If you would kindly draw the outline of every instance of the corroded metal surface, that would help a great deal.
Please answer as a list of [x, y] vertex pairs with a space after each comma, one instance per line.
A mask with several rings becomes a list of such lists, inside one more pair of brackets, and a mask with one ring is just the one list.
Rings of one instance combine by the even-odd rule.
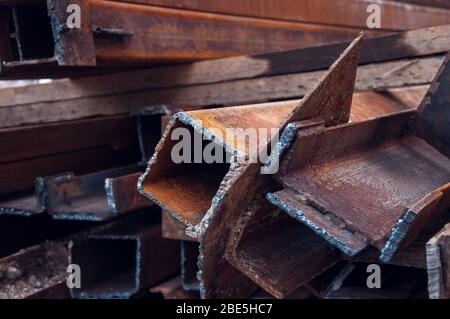
[[80, 289], [72, 288], [71, 295], [76, 298], [131, 298], [137, 294], [145, 291], [154, 285], [171, 277], [179, 271], [180, 250], [178, 242], [161, 239], [161, 228], [159, 222], [155, 223], [154, 212], [150, 211], [144, 211], [114, 222], [101, 230], [73, 240], [70, 248], [71, 252], [71, 263], [79, 264], [83, 272]]
[[[253, 54], [292, 49], [307, 45], [349, 40], [357, 34], [357, 30], [349, 28], [326, 26], [319, 26], [293, 22], [249, 18], [157, 7], [150, 5], [98, 0], [41, 0], [28, 2], [18, 1], [1, 1], [0, 13], [6, 22], [0, 25], [0, 39], [2, 39], [2, 69], [7, 72], [32, 67], [38, 70], [56, 64], [62, 68], [103, 66], [108, 67], [149, 65], [156, 62], [175, 62], [225, 57], [241, 54]], [[66, 22], [69, 15], [67, 9], [70, 4], [80, 5], [82, 18], [80, 28], [70, 28]], [[381, 34], [385, 32], [368, 30], [372, 34]], [[11, 37], [13, 41], [6, 41]]]
[[179, 221], [168, 212], [163, 210], [162, 213], [162, 237], [168, 239], [178, 240], [183, 241], [197, 241], [197, 239], [189, 236], [186, 234], [186, 230], [187, 226]]
[[[165, 134], [149, 164], [146, 174], [141, 177], [139, 187], [142, 192], [191, 228], [190, 234], [201, 238], [199, 270], [202, 297], [212, 297], [249, 296], [256, 290], [255, 285], [230, 266], [225, 259], [225, 247], [229, 232], [229, 228], [244, 211], [243, 207], [249, 206], [255, 195], [264, 188], [266, 178], [258, 178], [260, 166], [254, 163], [225, 166], [216, 165], [210, 168], [204, 167], [204, 174], [208, 174], [208, 178], [200, 174], [179, 176], [169, 175], [181, 171], [170, 160], [170, 151], [174, 143], [166, 138], [175, 127], [191, 127], [191, 131], [195, 131], [222, 146], [233, 154], [249, 156], [245, 143], [240, 144], [220, 138], [227, 128], [283, 128], [291, 121], [319, 118], [328, 126], [348, 121], [359, 53], [361, 48], [361, 37], [358, 37], [344, 52], [319, 83], [303, 100], [295, 104], [283, 102], [254, 106], [248, 106], [225, 109], [179, 113], [170, 122]], [[271, 138], [264, 140], [258, 140], [259, 150], [267, 148]], [[190, 167], [183, 167], [184, 175]]]
[[298, 289], [329, 268], [341, 259], [339, 252], [329, 245], [326, 241], [304, 226], [294, 220], [263, 199], [259, 199], [254, 205], [262, 205], [248, 208], [245, 213], [238, 221], [238, 225], [231, 234], [234, 243], [229, 248], [227, 260], [232, 265], [243, 273], [266, 291], [277, 298], [287, 298]]
[[51, 178], [47, 184], [48, 191], [45, 202], [48, 213], [56, 219], [101, 221], [106, 220], [153, 205], [150, 201], [136, 191], [134, 191], [139, 175], [139, 167], [135, 166], [124, 167], [80, 176], [75, 176], [71, 173]]
[[[283, 186], [283, 190], [268, 194], [269, 201], [306, 225], [348, 255], [354, 256], [369, 246], [375, 247], [381, 251], [380, 261], [390, 262], [397, 250], [411, 243], [431, 219], [447, 210], [450, 206], [450, 161], [446, 150], [445, 123], [449, 113], [445, 105], [449, 95], [442, 85], [447, 80], [448, 68], [444, 63], [438, 75], [433, 83], [418, 112], [405, 112], [362, 122], [325, 129], [302, 136], [294, 143], [285, 159], [277, 178]], [[429, 120], [432, 113], [444, 122]], [[428, 144], [421, 136], [425, 136], [433, 145]]]
[[[389, 261], [406, 236], [409, 243], [421, 228], [433, 215], [443, 211], [447, 205], [450, 176], [450, 160], [422, 140], [411, 133], [411, 119], [415, 119], [413, 113], [404, 113], [397, 115], [365, 122], [325, 129], [321, 132], [302, 136], [289, 151], [278, 177], [285, 189], [268, 195], [269, 200], [292, 216], [305, 224], [347, 254], [353, 256], [360, 252], [370, 244], [382, 250], [381, 260]], [[439, 203], [444, 207], [434, 207]]]
[[427, 242], [426, 247], [427, 256], [428, 286], [429, 297], [432, 299], [450, 299], [450, 272], [449, 268], [450, 256], [450, 224], [447, 224], [443, 229]]

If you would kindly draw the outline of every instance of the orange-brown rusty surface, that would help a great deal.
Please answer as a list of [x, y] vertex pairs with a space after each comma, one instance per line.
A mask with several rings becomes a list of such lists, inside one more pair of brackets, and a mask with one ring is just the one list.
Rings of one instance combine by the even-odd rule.
[[[232, 296], [244, 297], [249, 295], [252, 291], [251, 282], [234, 270], [225, 260], [226, 244], [230, 237], [230, 231], [236, 224], [237, 219], [245, 213], [247, 209], [258, 194], [265, 193], [265, 187], [270, 180], [269, 175], [261, 175], [259, 164], [251, 163], [230, 173], [222, 185], [221, 192], [213, 202], [212, 210], [204, 218], [197, 228], [201, 240], [199, 264], [200, 272], [200, 285], [202, 297], [207, 298], [224, 298]], [[358, 37], [340, 56], [324, 76], [295, 108], [279, 128], [283, 130], [289, 122], [305, 119], [323, 121], [325, 125], [333, 125], [347, 121], [349, 117], [358, 60], [361, 47], [361, 37]]]
[[[133, 32], [132, 36], [118, 37], [94, 37], [96, 52], [98, 61], [121, 61], [130, 63], [135, 62], [170, 60], [186, 61], [191, 60], [216, 58], [242, 54], [262, 53], [297, 48], [309, 45], [348, 40], [355, 36], [359, 30], [352, 29], [267, 20], [222, 15], [124, 3], [115, 3], [110, 1], [90, 0], [91, 20], [94, 27], [105, 29], [118, 29]], [[368, 31], [372, 34], [382, 34], [378, 31]]]
[[350, 117], [350, 122], [358, 122], [377, 117], [409, 109], [414, 109], [418, 107], [426, 94], [428, 86], [419, 86], [410, 88], [392, 89], [384, 91], [376, 91], [354, 92]]
[[309, 229], [269, 203], [263, 198], [259, 198], [240, 218], [230, 237], [227, 254], [227, 261], [253, 281], [260, 287], [277, 298], [285, 298], [302, 286], [340, 260], [339, 253], [322, 238]]
[[[229, 169], [228, 165], [218, 164], [209, 165], [175, 164], [171, 156], [171, 150], [177, 142], [169, 139], [173, 131], [178, 128], [187, 128], [192, 132], [200, 133], [210, 140], [225, 147], [230, 154], [236, 152], [240, 155], [251, 155], [255, 152], [264, 149], [272, 136], [275, 132], [271, 130], [282, 128], [287, 125], [289, 121], [319, 117], [328, 125], [348, 121], [352, 101], [355, 78], [342, 76], [349, 69], [356, 72], [357, 58], [361, 49], [361, 41], [361, 34], [346, 51], [352, 54], [344, 55], [332, 66], [330, 71], [311, 93], [302, 100], [242, 106], [230, 108], [191, 111], [177, 114], [171, 121], [149, 164], [149, 168], [141, 180], [140, 189], [153, 200], [171, 213], [188, 226], [197, 224], [201, 221], [211, 204], [212, 199], [219, 189], [220, 183]], [[230, 136], [226, 132], [230, 129], [250, 129], [256, 132], [262, 128], [267, 129], [267, 137], [260, 139], [258, 134], [257, 147], [250, 147], [250, 139], [235, 139], [234, 135]], [[334, 83], [341, 83], [335, 92], [326, 89]], [[325, 98], [320, 96], [326, 94]]]
[[[366, 28], [367, 24], [367, 16], [362, 13], [366, 12], [368, 3], [357, 0], [303, 0], [299, 1], [279, 0], [217, 0], [213, 1], [207, 0], [126, 0], [131, 2], [187, 9], [231, 14], [242, 16], [250, 16], [297, 21]], [[411, 5], [419, 0], [403, 0], [406, 4], [400, 4], [391, 2], [378, 2], [383, 16], [382, 29], [400, 30], [415, 29], [420, 27], [447, 24], [450, 20], [450, 12], [433, 7], [437, 6], [446, 7], [443, 0], [437, 4], [424, 1], [428, 6]], [[359, 11], [361, 14], [354, 14]]]
[[[418, 216], [411, 226], [409, 240], [414, 238], [433, 213], [445, 209], [449, 204], [446, 184], [450, 182], [450, 160], [424, 141], [410, 133], [410, 119], [413, 114], [407, 112], [395, 116], [327, 129], [320, 134], [305, 136], [293, 147], [283, 168], [280, 180], [292, 192], [290, 196], [282, 196], [274, 200], [280, 205], [297, 211], [290, 214], [301, 216], [304, 222], [314, 224], [318, 232], [324, 232], [331, 238], [339, 239], [344, 245], [339, 247], [349, 254], [354, 254], [365, 248], [365, 238], [371, 244], [381, 249], [392, 235], [398, 222], [408, 211]], [[429, 196], [436, 194], [437, 202]]]
[[105, 181], [105, 187], [107, 194], [108, 202], [113, 212], [118, 215], [127, 213], [152, 206], [152, 202], [138, 192], [136, 187], [138, 179], [141, 173], [135, 173], [111, 178], [107, 178]]

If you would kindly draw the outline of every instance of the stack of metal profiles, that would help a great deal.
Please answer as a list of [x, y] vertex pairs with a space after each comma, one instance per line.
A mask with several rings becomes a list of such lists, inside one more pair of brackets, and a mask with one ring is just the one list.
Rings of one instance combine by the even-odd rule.
[[[321, 12], [269, 0], [256, 7], [232, 1], [136, 0], [132, 1], [76, 0], [0, 0], [0, 211], [0, 298], [170, 298], [284, 298], [301, 299], [324, 298], [450, 298], [450, 53], [450, 8], [437, 0], [435, 7], [387, 2], [382, 8], [388, 13], [383, 28], [359, 34], [366, 22], [355, 16], [333, 14], [337, 9], [333, 0], [320, 0]], [[190, 144], [189, 155], [213, 146], [225, 161], [176, 163], [171, 156], [174, 146], [173, 133], [180, 128], [200, 137], [203, 142]], [[382, 289], [370, 289], [366, 281], [369, 265], [382, 267]], [[68, 27], [69, 4], [81, 9], [81, 27]], [[244, 135], [255, 128], [272, 133], [258, 137], [252, 149]], [[81, 286], [70, 286], [70, 269], [81, 270]], [[228, 129], [241, 130], [244, 140], [226, 138]], [[350, 0], [348, 10], [359, 10], [361, 1]], [[264, 161], [252, 161], [256, 154], [268, 154]], [[9, 81], [25, 80], [18, 85]]]

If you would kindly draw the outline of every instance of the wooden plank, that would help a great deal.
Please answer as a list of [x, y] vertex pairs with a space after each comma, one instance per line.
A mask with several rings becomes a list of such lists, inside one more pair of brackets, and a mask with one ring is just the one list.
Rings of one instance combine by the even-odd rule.
[[134, 121], [127, 116], [115, 116], [112, 117], [74, 121], [55, 124], [22, 127], [18, 128], [0, 129], [0, 163], [23, 160], [38, 157], [108, 145], [115, 147], [123, 147], [127, 145], [137, 144], [137, 135]]
[[53, 175], [67, 171], [71, 171], [77, 174], [82, 174], [113, 167], [129, 164], [138, 161], [139, 157], [137, 148], [125, 148], [119, 151], [114, 151], [110, 146], [102, 146], [102, 147], [55, 155], [48, 157], [43, 157], [15, 162], [8, 163], [0, 165], [0, 193], [9, 193], [32, 187], [37, 176], [44, 176]]
[[392, 1], [404, 3], [420, 5], [424, 6], [431, 7], [441, 8], [450, 9], [450, 2], [447, 1], [449, 0], [390, 0]]
[[[4, 89], [0, 90], [0, 107], [31, 103], [45, 102], [130, 92], [137, 92], [147, 90], [213, 83], [297, 73], [325, 69], [332, 63], [334, 59], [349, 43], [339, 43], [330, 45], [252, 56], [244, 56], [198, 62], [190, 64], [164, 67], [70, 80], [59, 80], [46, 84]], [[379, 62], [409, 57], [416, 57], [446, 52], [450, 49], [450, 26], [439, 27], [413, 31], [363, 40], [363, 49], [360, 60], [360, 64]]]
[[[234, 105], [264, 102], [273, 100], [301, 98], [318, 80], [324, 74], [323, 70], [305, 73], [294, 74], [213, 84], [152, 91], [137, 92], [120, 95], [109, 95], [86, 98], [64, 100], [52, 102], [41, 102], [0, 108], [0, 127], [8, 127], [29, 124], [45, 123], [91, 117], [89, 116], [124, 114], [137, 107], [145, 105], [157, 105], [161, 104], [207, 106], [222, 105]], [[378, 64], [366, 65], [359, 67], [356, 85], [357, 90], [368, 90], [430, 83], [444, 58], [442, 57], [429, 57], [427, 58], [395, 61]]]
[[[161, 6], [230, 14], [241, 16], [251, 16], [263, 18], [270, 18], [284, 20], [308, 22], [335, 25], [366, 28], [368, 15], [367, 7], [375, 1], [363, 0], [302, 0], [298, 1], [282, 0], [217, 0], [213, 1], [205, 0], [126, 0], [132, 2], [157, 5]], [[450, 23], [450, 11], [433, 8], [431, 3], [426, 7], [384, 1], [376, 2], [382, 10], [382, 29], [401, 30], [413, 29]], [[424, 0], [404, 0], [413, 3], [417, 1], [424, 3]], [[436, 0], [443, 3], [444, 0]]]

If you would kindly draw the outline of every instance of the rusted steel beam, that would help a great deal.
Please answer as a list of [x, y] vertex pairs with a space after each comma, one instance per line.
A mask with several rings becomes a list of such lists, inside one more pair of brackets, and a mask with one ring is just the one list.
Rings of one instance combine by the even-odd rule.
[[[240, 156], [249, 156], [253, 150], [249, 150], [245, 141], [234, 141], [234, 136], [227, 136], [226, 129], [239, 129], [264, 128], [270, 130], [287, 125], [287, 117], [291, 120], [321, 116], [327, 119], [331, 123], [349, 120], [354, 82], [354, 77], [342, 84], [343, 89], [338, 90], [345, 95], [337, 97], [344, 105], [340, 106], [339, 112], [329, 106], [323, 109], [315, 108], [317, 102], [320, 98], [320, 94], [334, 79], [328, 74], [304, 100], [296, 101], [280, 102], [220, 109], [190, 111], [177, 113], [170, 121], [168, 126], [149, 163], [147, 171], [139, 180], [139, 190], [188, 226], [197, 225], [205, 215], [221, 182], [230, 169], [230, 164], [226, 163], [206, 164], [199, 165], [193, 170], [192, 165], [182, 164], [178, 165], [171, 160], [171, 152], [175, 142], [169, 139], [173, 131], [177, 128], [182, 127], [190, 130], [194, 134], [213, 142], [224, 149], [224, 155], [236, 153]], [[269, 136], [265, 140], [257, 141], [261, 146], [271, 140]], [[302, 109], [303, 114], [297, 115], [297, 109]], [[252, 121], [247, 120], [248, 116], [252, 116]], [[345, 60], [342, 65], [347, 65]], [[231, 170], [237, 170], [232, 166]], [[181, 176], [177, 173], [182, 171]]]
[[450, 224], [447, 224], [443, 229], [427, 242], [426, 247], [426, 257], [428, 276], [428, 287], [429, 297], [432, 299], [450, 299], [450, 271], [449, 267], [450, 263]]
[[[355, 0], [338, 1], [334, 0], [303, 0], [299, 1], [279, 0], [248, 0], [244, 1], [234, 0], [218, 0], [214, 1], [202, 0], [113, 0], [122, 2], [126, 1], [145, 4], [160, 5], [160, 6], [229, 14], [241, 16], [250, 16], [291, 21], [298, 21], [332, 25], [367, 28], [367, 8], [370, 2]], [[433, 6], [450, 8], [450, 5], [442, 0], [427, 1], [421, 0], [402, 0], [410, 5], [387, 2], [377, 2], [383, 15], [381, 28], [391, 30], [404, 30], [446, 24], [450, 23], [450, 11], [436, 8]], [[414, 5], [412, 3], [425, 4], [425, 7]]]
[[[254, 217], [246, 216], [252, 225], [243, 225], [244, 230], [240, 232], [241, 237], [236, 239], [240, 242], [227, 257], [228, 262], [251, 279], [259, 286], [277, 298], [286, 298], [295, 291], [332, 266], [341, 259], [338, 252], [325, 241], [306, 228], [285, 217], [280, 217], [281, 212], [275, 209], [271, 212], [269, 208], [270, 214], [263, 216], [266, 220], [262, 221]], [[277, 233], [276, 238], [269, 235], [269, 230]]]
[[181, 241], [181, 272], [182, 286], [185, 291], [199, 291], [199, 281], [197, 277], [198, 269], [199, 243], [190, 241]]
[[75, 298], [130, 298], [145, 291], [154, 285], [167, 279], [176, 274], [180, 269], [180, 250], [179, 243], [161, 238], [161, 226], [154, 218], [155, 212], [149, 211], [143, 211], [126, 218], [113, 222], [107, 227], [97, 232], [73, 240], [70, 249], [70, 262], [79, 265], [82, 273], [81, 280], [81, 288], [71, 288], [71, 295]]
[[[184, 127], [213, 141], [236, 158], [253, 155], [251, 150], [247, 150], [244, 140], [237, 143], [225, 134], [226, 128], [276, 128], [283, 129], [290, 122], [316, 118], [321, 119], [328, 125], [346, 122], [349, 118], [358, 58], [361, 47], [361, 35], [346, 50], [317, 85], [300, 103], [286, 102], [212, 110], [179, 113], [173, 117], [154, 155], [150, 161], [146, 174], [141, 177], [139, 183], [139, 190], [167, 210], [176, 218], [188, 226], [190, 234], [200, 238], [200, 276], [202, 297], [226, 297], [249, 296], [256, 290], [256, 286], [228, 264], [225, 258], [225, 243], [232, 236], [228, 233], [238, 218], [252, 202], [254, 197], [268, 179], [259, 176], [260, 164], [248, 161], [243, 164], [203, 164], [193, 169], [194, 165], [176, 165], [170, 158], [171, 149], [175, 143], [168, 138], [175, 127]], [[271, 137], [257, 141], [258, 150], [263, 150], [268, 147]], [[184, 175], [173, 175], [183, 169]]]
[[54, 299], [65, 299], [70, 297], [69, 290], [66, 283], [67, 277], [67, 269], [69, 253], [66, 243], [48, 242], [38, 246], [34, 246], [20, 251], [13, 255], [0, 259], [0, 299], [41, 299], [45, 298]]
[[[269, 201], [306, 225], [350, 256], [354, 256], [369, 246], [374, 246], [382, 252], [380, 257], [382, 261], [389, 261], [402, 242], [410, 243], [431, 217], [444, 211], [449, 206], [450, 180], [450, 160], [415, 135], [411, 126], [415, 121], [415, 112], [404, 112], [393, 116], [328, 129], [320, 128], [308, 135], [304, 134], [292, 147], [277, 177], [284, 189], [280, 191], [268, 194]], [[320, 145], [320, 148], [312, 149], [313, 145]]]
[[61, 173], [63, 174], [46, 177], [37, 177], [34, 184], [35, 184], [33, 189], [23, 191], [3, 196], [0, 201], [0, 215], [6, 215], [29, 216], [46, 212], [47, 206], [48, 189], [47, 188], [48, 183], [50, 183], [52, 179], [58, 178], [60, 176], [66, 176], [68, 173]]
[[[391, 260], [387, 261], [387, 264], [420, 269], [427, 269], [426, 250], [426, 243], [434, 237], [445, 225], [450, 219], [450, 211], [446, 212], [434, 217], [425, 225], [423, 230], [420, 233], [416, 240], [409, 245], [396, 252]], [[373, 263], [380, 263], [376, 249], [367, 249], [367, 250], [353, 257], [343, 256], [351, 260], [356, 262]]]
[[46, 185], [47, 191], [45, 204], [48, 212], [55, 219], [95, 221], [102, 221], [117, 217], [131, 212], [151, 206], [152, 202], [137, 192], [136, 187], [137, 181], [140, 175], [141, 168], [134, 165], [80, 176], [76, 176], [72, 173], [56, 176], [49, 179]]
[[[314, 44], [347, 40], [355, 36], [359, 30], [348, 28], [249, 18], [157, 7], [148, 5], [96, 0], [57, 0], [24, 2], [18, 1], [1, 1], [2, 13], [8, 22], [0, 32], [3, 36], [12, 35], [11, 41], [5, 41], [5, 56], [2, 65], [3, 72], [20, 70], [20, 67], [56, 65], [63, 66], [105, 66], [148, 65], [155, 62], [176, 61], [189, 61], [224, 57], [241, 54], [252, 54], [291, 49]], [[80, 28], [70, 28], [66, 23], [69, 16], [67, 9], [70, 4], [80, 5], [82, 18]], [[370, 30], [370, 34], [382, 34], [386, 32]]]
[[[214, 83], [242, 79], [273, 76], [283, 74], [288, 74], [325, 69], [333, 62], [333, 57], [339, 54], [350, 42], [317, 46], [294, 50], [250, 56], [235, 57], [210, 61], [197, 62], [193, 64], [155, 68], [124, 73], [125, 70], [112, 69], [109, 73], [114, 71], [121, 73], [102, 76], [100, 80], [93, 77], [85, 80], [91, 84], [85, 86], [81, 92], [95, 91], [97, 93], [107, 90], [117, 93], [127, 90], [136, 91], [146, 88], [164, 88], [197, 84]], [[446, 25], [425, 29], [416, 30], [366, 39], [363, 44], [363, 49], [360, 63], [363, 64], [429, 55], [445, 52], [450, 49], [450, 41], [447, 36], [450, 26]], [[29, 78], [58, 77], [80, 77], [80, 75], [94, 75], [91, 67], [74, 67], [66, 66], [62, 67], [53, 62], [53, 66], [48, 64], [43, 71], [38, 67], [24, 66], [17, 70], [4, 70], [3, 77]], [[104, 86], [100, 84], [111, 78], [112, 83], [121, 84]], [[64, 91], [64, 96], [68, 98], [75, 92], [71, 89]], [[97, 67], [95, 72], [105, 71]], [[171, 101], [163, 101], [162, 103], [174, 103]], [[218, 72], [208, 72], [212, 69]]]
[[21, 192], [12, 196], [7, 196], [3, 198], [0, 202], [0, 215], [14, 215], [29, 216], [43, 212], [38, 207], [38, 205], [34, 191], [34, 190], [29, 191]]
[[[412, 242], [431, 218], [440, 214], [450, 207], [450, 164], [445, 126], [449, 116], [443, 101], [448, 101], [449, 94], [444, 89], [449, 73], [445, 62], [418, 112], [405, 112], [361, 123], [320, 130], [308, 135], [302, 135], [301, 141], [293, 146], [279, 173], [278, 179], [285, 189], [268, 195], [268, 199], [293, 217], [303, 222], [348, 255], [354, 256], [370, 245], [381, 250], [380, 260], [388, 262], [401, 245], [406, 245]], [[421, 139], [421, 134], [439, 148], [435, 148]], [[320, 145], [319, 149], [311, 149], [312, 145]]]
[[251, 279], [260, 287], [279, 299], [286, 298], [299, 288], [303, 286], [342, 259], [339, 252], [310, 230], [283, 213], [262, 198], [258, 198], [237, 221], [237, 226], [231, 234], [232, 242], [226, 259], [231, 265]]

